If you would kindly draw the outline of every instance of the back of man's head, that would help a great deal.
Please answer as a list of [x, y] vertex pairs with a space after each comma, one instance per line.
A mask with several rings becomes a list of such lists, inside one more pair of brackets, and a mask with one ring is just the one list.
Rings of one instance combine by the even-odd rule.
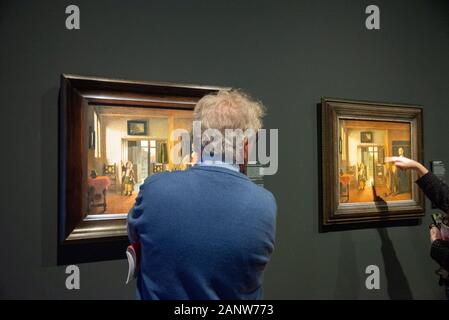
[[[202, 142], [202, 147], [204, 147], [204, 142], [206, 141], [211, 144], [215, 143], [214, 148], [220, 147], [226, 152], [230, 151], [236, 154], [240, 152], [242, 146], [237, 143], [234, 146], [234, 139], [240, 140], [238, 135], [252, 135], [248, 132], [256, 133], [262, 126], [262, 118], [265, 112], [264, 107], [261, 102], [255, 100], [242, 90], [221, 90], [216, 93], [207, 95], [200, 99], [195, 107], [192, 120], [201, 122]], [[214, 131], [222, 134], [222, 146], [217, 146], [214, 138], [210, 138]], [[227, 135], [226, 131], [234, 130], [234, 136]]]

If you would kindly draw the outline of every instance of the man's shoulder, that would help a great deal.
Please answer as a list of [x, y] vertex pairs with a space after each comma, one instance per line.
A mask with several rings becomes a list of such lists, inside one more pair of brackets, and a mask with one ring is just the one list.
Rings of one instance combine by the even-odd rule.
[[257, 195], [255, 200], [259, 201], [261, 205], [265, 206], [265, 207], [271, 211], [276, 212], [277, 208], [276, 200], [273, 194], [268, 190], [264, 188], [253, 183], [253, 190], [255, 190], [256, 195]]
[[186, 179], [185, 172], [186, 171], [175, 171], [171, 172], [167, 171], [166, 172], [162, 172], [153, 174], [154, 175], [149, 176], [145, 179], [143, 184], [144, 186], [161, 185], [177, 184], [181, 182], [181, 180], [182, 180]]
[[[202, 186], [204, 183], [204, 179], [210, 178], [202, 174], [203, 172], [198, 170], [188, 169], [189, 170], [157, 173], [146, 178], [142, 187], [144, 189], [151, 190], [155, 192], [159, 191], [163, 193], [177, 194], [179, 189], [184, 189], [188, 185]], [[223, 179], [223, 183], [229, 187], [230, 183], [236, 190], [236, 192], [248, 193], [247, 197], [251, 199], [253, 203], [256, 203], [260, 206], [275, 212], [277, 207], [275, 198], [270, 191], [258, 185], [257, 185], [247, 178], [243, 179], [239, 176], [227, 175], [222, 175]], [[214, 189], [220, 189], [217, 184]], [[228, 180], [232, 178], [232, 182]]]
[[[190, 181], [200, 179], [210, 179], [210, 175], [218, 173], [214, 170], [210, 171], [210, 170], [205, 171], [201, 170], [197, 170], [197, 166], [186, 170], [167, 171], [159, 173], [154, 174], [150, 176], [145, 179], [144, 184], [156, 184], [163, 183], [161, 184], [173, 183], [177, 184], [186, 181]], [[236, 178], [231, 175], [221, 175], [223, 181], [234, 178]], [[223, 172], [223, 169], [218, 172]]]
[[169, 176], [170, 172], [159, 172], [161, 173], [156, 173], [151, 175], [146, 178], [145, 178], [144, 182], [145, 186], [146, 184], [150, 184], [155, 183], [162, 179], [162, 180], [167, 177]]

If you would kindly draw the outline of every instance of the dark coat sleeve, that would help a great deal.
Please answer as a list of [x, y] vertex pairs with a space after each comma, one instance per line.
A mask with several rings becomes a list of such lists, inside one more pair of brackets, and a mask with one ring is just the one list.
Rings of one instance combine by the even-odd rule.
[[449, 186], [446, 184], [432, 173], [429, 172], [416, 181], [418, 185], [423, 191], [428, 198], [440, 209], [446, 213], [449, 213]]
[[433, 242], [431, 248], [431, 256], [439, 265], [447, 270], [449, 270], [449, 241], [447, 241], [438, 239], [434, 241]]

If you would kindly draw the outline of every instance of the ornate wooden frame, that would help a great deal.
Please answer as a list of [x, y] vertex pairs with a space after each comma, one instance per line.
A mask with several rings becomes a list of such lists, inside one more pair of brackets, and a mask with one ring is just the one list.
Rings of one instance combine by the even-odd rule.
[[[425, 207], [425, 201], [424, 196], [417, 186], [413, 184], [413, 200], [396, 202], [375, 201], [358, 205], [342, 205], [339, 201], [339, 184], [338, 180], [339, 170], [338, 166], [339, 138], [339, 119], [360, 119], [407, 122], [411, 124], [412, 150], [412, 157], [419, 162], [423, 162], [423, 111], [421, 107], [409, 105], [345, 100], [329, 98], [322, 98], [321, 105], [321, 205], [322, 226], [341, 225], [359, 223], [368, 223], [398, 220], [415, 220], [424, 215]], [[413, 171], [412, 179], [417, 180], [417, 175]]]

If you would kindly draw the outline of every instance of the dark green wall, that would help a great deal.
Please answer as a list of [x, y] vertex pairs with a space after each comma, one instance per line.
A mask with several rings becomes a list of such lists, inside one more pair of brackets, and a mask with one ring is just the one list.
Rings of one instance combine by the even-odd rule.
[[[332, 298], [417, 298], [432, 299], [444, 297], [433, 273], [437, 266], [429, 259], [428, 213], [421, 225], [327, 233], [318, 233], [318, 174], [316, 106], [322, 96], [417, 104], [425, 106], [425, 158], [449, 161], [449, 59], [449, 3], [443, 0], [437, 1], [315, 1], [75, 1], [81, 8], [81, 31], [65, 30], [65, 7], [73, 1], [0, 1], [0, 91], [1, 95], [2, 181], [0, 224], [0, 275], [0, 298], [134, 298], [134, 288], [123, 286], [127, 263], [123, 260], [81, 265], [81, 290], [73, 292], [66, 291], [64, 268], [55, 266], [57, 199], [57, 104], [60, 73], [70, 73], [140, 80], [155, 80], [241, 87], [262, 100], [268, 107], [266, 127], [280, 129], [280, 167], [277, 175], [266, 178], [266, 185], [276, 196], [279, 208], [276, 250], [265, 276], [265, 297], [271, 299]], [[364, 26], [366, 6], [372, 2], [381, 7], [381, 31], [367, 31]], [[368, 264], [378, 264], [381, 270], [381, 290], [366, 291], [364, 270]]]

